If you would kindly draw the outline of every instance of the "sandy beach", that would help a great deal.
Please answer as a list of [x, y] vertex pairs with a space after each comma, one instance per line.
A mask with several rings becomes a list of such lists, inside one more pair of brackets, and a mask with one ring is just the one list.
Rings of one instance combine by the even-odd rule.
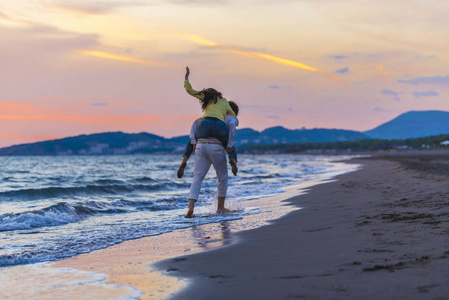
[[263, 210], [274, 211], [273, 206], [278, 207], [275, 221], [266, 220], [261, 213], [240, 220], [192, 227], [166, 234], [129, 241], [107, 248], [38, 267], [18, 266], [14, 268], [16, 277], [3, 278], [3, 284], [17, 286], [13, 294], [5, 295], [7, 299], [25, 298], [48, 299], [63, 297], [70, 299], [168, 299], [416, 299], [449, 299], [449, 221], [449, 153], [405, 154], [352, 159], [348, 163], [362, 166], [358, 171], [339, 176], [330, 182], [310, 182], [309, 192], [300, 194], [306, 187], [288, 190], [286, 194], [292, 197], [285, 201], [253, 202]]
[[337, 181], [313, 187], [309, 193], [289, 199], [289, 203], [302, 208], [262, 228], [238, 233], [238, 243], [211, 251], [164, 261], [156, 265], [160, 268], [167, 270], [171, 276], [190, 279], [191, 283], [172, 299], [382, 299], [449, 299], [449, 219], [449, 154], [413, 154], [351, 160], [364, 166], [361, 170], [337, 177]]

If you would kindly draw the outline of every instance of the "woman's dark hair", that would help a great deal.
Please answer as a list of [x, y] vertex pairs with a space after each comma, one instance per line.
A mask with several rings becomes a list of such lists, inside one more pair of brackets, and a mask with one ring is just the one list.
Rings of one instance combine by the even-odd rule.
[[208, 89], [204, 89], [197, 94], [202, 95], [204, 95], [203, 99], [201, 100], [200, 101], [202, 108], [202, 109], [204, 112], [206, 108], [209, 104], [213, 103], [217, 103], [218, 99], [218, 98], [222, 98], [222, 94], [216, 90], [212, 88], [206, 88]]
[[238, 116], [239, 110], [239, 106], [234, 101], [230, 101], [228, 102], [231, 108], [234, 112], [236, 116]]

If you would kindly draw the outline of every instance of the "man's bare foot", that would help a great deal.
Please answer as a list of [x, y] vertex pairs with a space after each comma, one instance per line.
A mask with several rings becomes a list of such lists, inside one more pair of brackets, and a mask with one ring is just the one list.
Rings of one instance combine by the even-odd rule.
[[193, 212], [194, 212], [194, 208], [196, 200], [194, 199], [189, 199], [189, 203], [187, 215], [186, 213], [185, 218], [190, 218], [194, 217]]
[[182, 162], [182, 163], [178, 170], [177, 175], [178, 178], [182, 178], [184, 173], [184, 171], [186, 167], [186, 162]]
[[193, 214], [194, 210], [193, 208], [189, 208], [187, 214], [186, 213], [185, 218], [193, 218], [194, 216]]
[[217, 213], [232, 213], [237, 211], [235, 211], [224, 208], [220, 209], [217, 209]]
[[234, 175], [235, 177], [237, 174], [238, 170], [236, 162], [234, 159], [231, 159], [229, 162], [231, 166], [232, 170], [232, 172]]

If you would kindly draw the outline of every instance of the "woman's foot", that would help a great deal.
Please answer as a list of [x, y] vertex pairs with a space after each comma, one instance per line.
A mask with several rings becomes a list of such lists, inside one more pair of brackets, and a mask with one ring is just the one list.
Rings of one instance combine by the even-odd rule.
[[229, 162], [231, 166], [232, 170], [232, 172], [234, 175], [235, 177], [237, 174], [238, 170], [236, 161], [233, 159], [232, 158]]
[[182, 178], [184, 173], [184, 171], [186, 167], [186, 162], [182, 162], [182, 163], [178, 170], [177, 175], [178, 178]]

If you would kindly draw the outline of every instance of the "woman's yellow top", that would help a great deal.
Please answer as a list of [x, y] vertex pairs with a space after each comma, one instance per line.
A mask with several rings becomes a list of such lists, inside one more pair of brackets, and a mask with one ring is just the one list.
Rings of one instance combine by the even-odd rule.
[[[203, 119], [206, 117], [214, 117], [224, 121], [226, 114], [234, 116], [236, 115], [225, 98], [218, 98], [216, 103], [211, 103], [206, 107], [205, 112], [201, 119]], [[185, 79], [184, 86], [188, 94], [200, 100], [203, 100], [204, 96], [197, 91], [193, 89], [189, 81]]]

